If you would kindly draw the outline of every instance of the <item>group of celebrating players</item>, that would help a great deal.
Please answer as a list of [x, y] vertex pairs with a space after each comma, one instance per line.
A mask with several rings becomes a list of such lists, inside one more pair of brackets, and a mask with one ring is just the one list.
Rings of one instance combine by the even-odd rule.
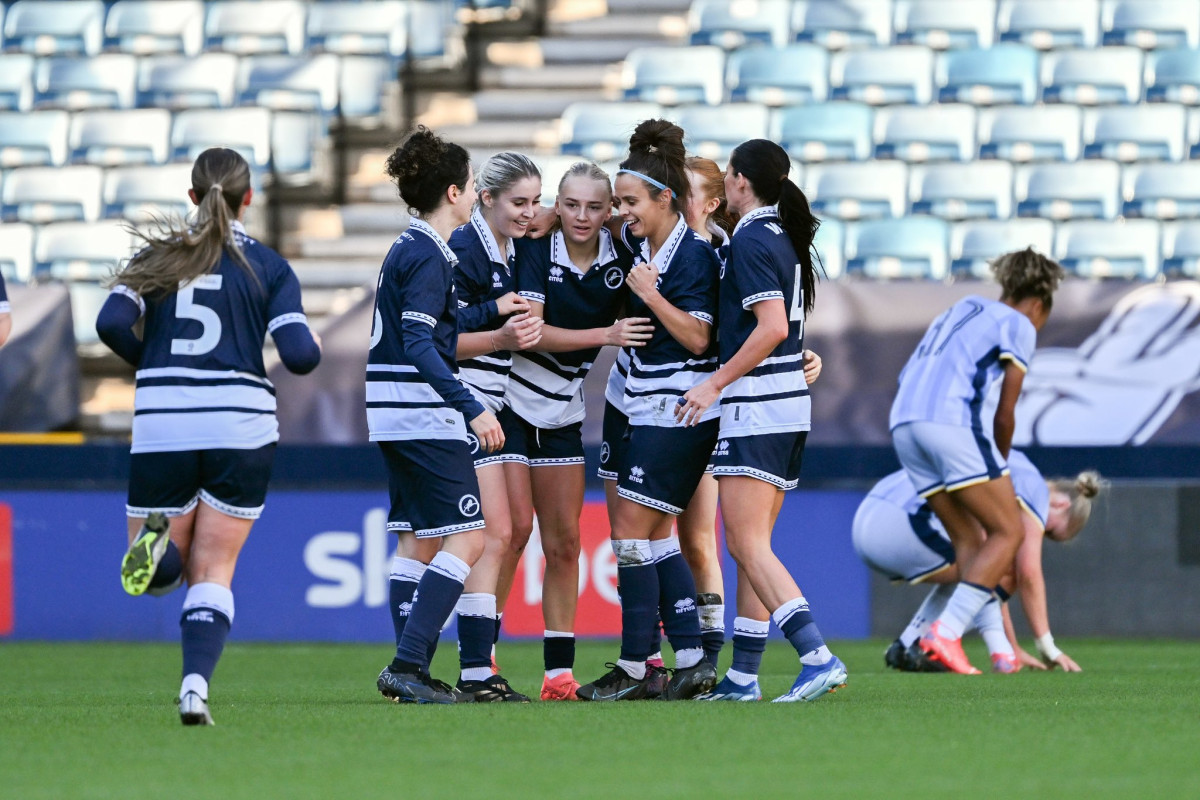
[[[510, 151], [491, 156], [474, 175], [467, 151], [420, 127], [386, 162], [412, 220], [387, 254], [379, 275], [366, 372], [367, 426], [386, 463], [391, 504], [387, 527], [399, 537], [389, 582], [396, 655], [376, 679], [381, 694], [400, 703], [529, 702], [498, 671], [495, 652], [503, 609], [536, 516], [545, 559], [543, 700], [642, 700], [760, 700], [757, 676], [771, 620], [798, 652], [800, 674], [778, 702], [812, 701], [847, 684], [847, 669], [825, 644], [799, 586], [771, 549], [771, 534], [786, 492], [797, 485], [810, 419], [809, 385], [821, 374], [821, 360], [803, 347], [804, 321], [813, 308], [818, 264], [812, 245], [818, 225], [782, 147], [756, 139], [734, 148], [727, 167], [686, 155], [681, 128], [664, 120], [639, 124], [615, 177], [584, 161], [561, 176], [552, 212], [541, 207], [542, 176], [531, 158]], [[182, 619], [183, 679], [178, 703], [184, 724], [211, 724], [207, 688], [234, 617], [232, 578], [237, 556], [262, 509], [278, 430], [260, 348], [270, 332], [287, 369], [302, 374], [317, 367], [321, 344], [303, 317], [298, 280], [282, 257], [247, 236], [238, 221], [252, 198], [247, 163], [229, 149], [202, 152], [191, 173], [196, 220], [155, 234], [118, 274], [96, 325], [104, 342], [138, 369], [123, 584], [130, 594], [163, 594], [187, 582]], [[983, 631], [998, 672], [1041, 661], [998, 644], [999, 600], [1019, 587], [1045, 661], [1078, 668], [1053, 646], [1039, 589], [1041, 538], [1068, 539], [1081, 529], [1097, 485], [1094, 474], [1050, 488], [1023, 457], [1010, 453], [1013, 407], [1062, 269], [1028, 249], [996, 259], [1000, 301], [970, 295], [936, 319], [902, 373], [891, 424], [903, 470], [877, 485], [855, 518], [854, 544], [867, 563], [897, 579], [938, 583], [907, 630], [887, 652], [891, 667], [973, 672], [959, 641], [972, 625]], [[580, 516], [584, 498], [583, 380], [604, 346], [620, 348], [607, 383], [599, 475], [605, 481], [621, 604], [620, 654], [596, 680], [580, 685], [574, 674]], [[723, 586], [715, 527], [718, 500], [737, 580], [732, 666], [718, 682], [715, 663], [725, 640]], [[454, 686], [431, 677], [429, 668], [440, 632], [456, 614], [461, 672]], [[674, 651], [674, 669], [663, 666], [661, 635]]]

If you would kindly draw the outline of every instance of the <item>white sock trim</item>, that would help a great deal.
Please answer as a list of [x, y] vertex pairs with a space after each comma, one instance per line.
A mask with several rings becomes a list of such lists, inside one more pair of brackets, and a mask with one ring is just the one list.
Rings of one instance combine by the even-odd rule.
[[733, 669], [729, 669], [726, 674], [727, 678], [734, 683], [744, 687], [749, 686], [757, 681], [757, 675], [746, 673]]
[[786, 622], [795, 614], [804, 610], [809, 610], [809, 605], [806, 599], [802, 595], [786, 602], [773, 612], [772, 617], [776, 624], [781, 630]]
[[496, 598], [494, 594], [480, 593], [463, 593], [456, 605], [456, 613], [460, 616], [486, 618], [495, 621]]
[[612, 539], [611, 544], [619, 566], [635, 566], [652, 564], [654, 560], [650, 541], [646, 539], [640, 540], [622, 540]]
[[460, 676], [463, 681], [484, 681], [491, 677], [492, 674], [490, 666], [487, 667], [465, 668], [461, 670]]
[[452, 554], [441, 550], [434, 557], [429, 565], [429, 569], [433, 570], [460, 583], [464, 583], [470, 572], [470, 566], [460, 559]]
[[672, 536], [665, 539], [657, 540], [652, 540], [649, 542], [652, 558], [656, 563], [681, 552], [679, 541], [676, 536]]
[[392, 561], [390, 576], [391, 580], [405, 581], [418, 583], [427, 568], [425, 564], [415, 559], [395, 556]]
[[550, 639], [551, 638], [575, 638], [574, 632], [565, 632], [561, 631], [545, 630], [544, 633], [544, 638]]
[[646, 670], [646, 664], [643, 662], [634, 662], [621, 659], [616, 662], [617, 666], [625, 672], [631, 677], [637, 680], [641, 680], [645, 678]]
[[770, 620], [764, 621], [739, 616], [735, 618], [734, 625], [734, 634], [759, 638], [766, 638], [769, 632]]
[[712, 605], [699, 605], [698, 608], [702, 633], [708, 631], [724, 631], [724, 626], [725, 606], [722, 604], [714, 604]]
[[179, 697], [181, 698], [189, 692], [196, 692], [200, 697], [206, 701], [208, 700], [209, 686], [208, 682], [202, 675], [195, 673], [191, 673], [183, 677], [180, 690]]
[[687, 669], [695, 666], [703, 659], [704, 653], [703, 648], [700, 647], [681, 649], [675, 653], [676, 669]]
[[234, 615], [234, 598], [231, 589], [218, 584], [205, 582], [194, 584], [190, 586], [185, 597], [182, 608], [184, 612], [198, 608], [208, 608], [219, 612], [225, 616], [232, 626]]

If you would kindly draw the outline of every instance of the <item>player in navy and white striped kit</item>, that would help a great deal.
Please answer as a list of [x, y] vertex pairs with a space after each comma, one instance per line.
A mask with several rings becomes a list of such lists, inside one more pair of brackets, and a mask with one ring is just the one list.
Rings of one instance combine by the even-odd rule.
[[385, 257], [379, 280], [367, 370], [367, 414], [371, 441], [378, 442], [388, 467], [391, 504], [388, 526], [400, 539], [392, 570], [390, 603], [397, 641], [396, 657], [379, 675], [376, 686], [384, 696], [400, 702], [455, 703], [459, 697], [451, 687], [430, 677], [428, 668], [440, 630], [458, 601], [472, 567], [483, 551], [483, 517], [467, 432], [468, 425], [484, 451], [496, 451], [504, 442], [500, 425], [460, 381], [455, 371], [458, 302], [452, 275], [456, 259], [445, 239], [468, 218], [475, 197], [468, 152], [420, 127], [388, 158], [387, 169], [415, 216]]
[[4, 345], [10, 334], [12, 325], [11, 316], [11, 307], [7, 295], [4, 279], [2, 274], [0, 274], [0, 346]]
[[686, 394], [677, 412], [681, 420], [692, 422], [720, 402], [720, 434], [714, 458], [727, 544], [738, 566], [738, 618], [735, 624], [733, 667], [706, 700], [758, 700], [757, 670], [769, 622], [772, 617], [799, 654], [802, 669], [790, 691], [776, 701], [813, 700], [846, 683], [846, 667], [826, 648], [804, 596], [769, 544], [785, 491], [796, 487], [811, 414], [809, 393], [804, 374], [803, 324], [813, 305], [816, 276], [811, 245], [818, 223], [800, 189], [789, 179], [790, 161], [781, 147], [767, 140], [751, 140], [736, 147], [724, 177], [729, 208], [742, 216], [731, 238], [721, 280], [720, 333], [720, 367], [709, 379]]
[[[183, 724], [213, 724], [207, 705], [208, 686], [234, 617], [232, 579], [238, 555], [263, 507], [278, 433], [275, 391], [266, 377], [262, 356], [263, 339], [270, 332], [287, 369], [302, 374], [314, 369], [321, 352], [303, 313], [299, 282], [287, 262], [273, 250], [247, 236], [239, 220], [252, 199], [247, 161], [231, 149], [215, 148], [203, 152], [194, 164], [189, 195], [199, 209], [191, 227], [171, 229], [163, 237], [147, 236], [147, 245], [119, 273], [95, 324], [102, 340], [137, 369], [128, 506], [130, 548], [122, 564], [122, 582], [129, 594], [165, 593], [188, 581], [181, 622], [183, 661], [180, 712]], [[132, 328], [143, 319], [145, 332], [140, 340]]]
[[[901, 373], [889, 421], [896, 453], [921, 497], [925, 497], [951, 537], [962, 571], [962, 581], [920, 645], [930, 658], [957, 673], [976, 674], [959, 644], [964, 629], [991, 597], [1021, 542], [1022, 530], [1013, 486], [1005, 463], [1015, 424], [1014, 411], [1025, 373], [1035, 347], [1036, 334], [1050, 314], [1054, 292], [1064, 273], [1059, 265], [1030, 249], [998, 257], [991, 267], [1003, 290], [999, 302], [973, 294], [959, 301], [933, 322]], [[999, 383], [999, 397], [994, 415], [983, 413], [989, 392]]]

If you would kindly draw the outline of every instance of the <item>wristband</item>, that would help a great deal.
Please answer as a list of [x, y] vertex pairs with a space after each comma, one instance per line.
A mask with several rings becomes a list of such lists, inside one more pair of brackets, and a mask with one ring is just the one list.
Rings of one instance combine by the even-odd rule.
[[1045, 661], [1055, 661], [1058, 657], [1062, 655], [1062, 651], [1056, 646], [1052, 634], [1048, 632], [1035, 640], [1036, 646]]

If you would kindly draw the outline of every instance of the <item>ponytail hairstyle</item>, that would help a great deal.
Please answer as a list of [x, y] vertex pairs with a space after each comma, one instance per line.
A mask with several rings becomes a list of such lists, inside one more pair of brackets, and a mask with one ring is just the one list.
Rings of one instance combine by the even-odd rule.
[[1067, 515], [1066, 529], [1061, 536], [1055, 538], [1059, 540], [1068, 540], [1076, 536], [1087, 523], [1093, 508], [1093, 500], [1106, 485], [1098, 472], [1091, 470], [1079, 473], [1074, 479], [1058, 479], [1050, 482], [1052, 490], [1065, 494], [1071, 500]]
[[466, 150], [459, 145], [446, 141], [423, 125], [419, 125], [387, 158], [385, 172], [396, 184], [401, 198], [408, 206], [411, 214], [429, 214], [441, 206], [451, 184], [464, 191], [470, 174], [470, 158]]
[[482, 192], [487, 191], [493, 200], [512, 188], [520, 180], [529, 177], [541, 180], [541, 173], [536, 164], [526, 155], [510, 151], [505, 151], [492, 156], [483, 163], [475, 177], [475, 187], [480, 196], [476, 204], [482, 205]]
[[234, 236], [232, 227], [250, 184], [250, 166], [238, 152], [227, 148], [211, 148], [202, 152], [195, 161], [191, 174], [192, 188], [199, 202], [191, 223], [171, 217], [157, 219], [153, 230], [145, 231], [133, 227], [132, 232], [144, 242], [144, 247], [106, 283], [109, 287], [121, 283], [143, 297], [161, 297], [178, 290], [180, 286], [218, 268], [224, 251], [261, 286], [261, 282], [246, 259]]
[[689, 193], [689, 184], [686, 174], [686, 151], [683, 144], [684, 132], [679, 126], [666, 120], [657, 119], [641, 121], [630, 138], [629, 155], [620, 164], [618, 174], [622, 171], [636, 173], [648, 177], [660, 186], [644, 180], [651, 197], [656, 197], [664, 191], [663, 185], [673, 193], [672, 208], [681, 214], [685, 207]]
[[709, 216], [709, 225], [718, 228], [727, 235], [731, 236], [735, 223], [729, 211], [725, 194], [724, 179], [724, 173], [714, 160], [701, 157], [689, 157], [686, 161], [686, 166], [688, 170], [702, 177], [705, 196], [709, 198], [715, 198], [720, 201], [718, 207]]
[[1011, 252], [1000, 256], [989, 265], [995, 277], [1002, 287], [1002, 299], [1016, 303], [1027, 298], [1034, 298], [1041, 301], [1047, 313], [1051, 310], [1054, 292], [1065, 275], [1063, 268], [1056, 262], [1037, 252], [1030, 246], [1024, 250]]
[[780, 223], [790, 239], [799, 262], [804, 300], [804, 314], [808, 316], [814, 306], [817, 271], [820, 261], [813, 248], [813, 240], [821, 222], [812, 213], [807, 199], [802, 191], [789, 177], [791, 163], [786, 151], [779, 145], [766, 139], [751, 139], [735, 148], [730, 157], [730, 170], [736, 175], [745, 176], [756, 198], [765, 205], [777, 205]]

